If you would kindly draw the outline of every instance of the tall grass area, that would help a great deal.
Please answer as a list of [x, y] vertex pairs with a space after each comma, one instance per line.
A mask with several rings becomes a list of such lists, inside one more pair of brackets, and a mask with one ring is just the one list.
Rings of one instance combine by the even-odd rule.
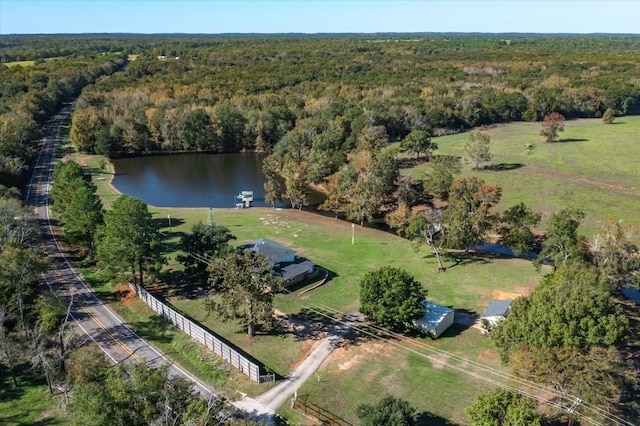
[[[565, 207], [573, 206], [582, 208], [586, 214], [582, 231], [589, 236], [594, 235], [600, 225], [609, 217], [622, 219], [627, 223], [640, 224], [636, 211], [640, 194], [640, 116], [618, 117], [613, 124], [604, 124], [600, 119], [585, 119], [566, 121], [565, 131], [558, 134], [558, 142], [546, 143], [540, 133], [541, 123], [514, 123], [499, 125], [485, 131], [491, 138], [492, 167], [473, 172], [470, 163], [465, 164], [463, 175], [473, 174], [502, 188], [503, 196], [498, 208], [503, 210], [522, 201], [543, 215], [542, 229], [550, 215]], [[464, 147], [469, 133], [434, 138], [439, 148], [435, 153], [454, 155], [466, 158]], [[421, 177], [427, 165], [422, 164], [405, 171], [416, 177]]]

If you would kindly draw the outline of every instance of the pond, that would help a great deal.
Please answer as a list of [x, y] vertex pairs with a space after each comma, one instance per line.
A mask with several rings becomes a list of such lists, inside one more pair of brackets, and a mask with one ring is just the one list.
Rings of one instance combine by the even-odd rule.
[[[228, 208], [234, 207], [239, 201], [236, 197], [242, 191], [253, 191], [254, 197], [253, 206], [262, 207], [269, 206], [264, 200], [265, 193], [264, 186], [266, 179], [262, 172], [262, 163], [266, 155], [256, 152], [226, 154], [181, 154], [112, 159], [116, 173], [113, 180], [114, 187], [122, 193], [141, 199], [149, 205], [160, 207], [195, 207]], [[319, 203], [319, 194], [315, 193], [310, 196], [311, 203]]]

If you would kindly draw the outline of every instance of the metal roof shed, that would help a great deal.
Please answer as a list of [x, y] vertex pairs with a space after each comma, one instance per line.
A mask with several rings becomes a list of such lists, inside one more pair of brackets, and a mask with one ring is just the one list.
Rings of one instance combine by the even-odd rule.
[[437, 338], [453, 324], [455, 312], [453, 309], [440, 305], [434, 303], [425, 299], [421, 303], [426, 310], [425, 314], [422, 318], [412, 321], [413, 325], [422, 332], [430, 335], [434, 338]]
[[490, 303], [481, 316], [481, 318], [489, 322], [493, 326], [497, 325], [497, 323], [504, 319], [508, 316], [513, 300], [495, 300]]

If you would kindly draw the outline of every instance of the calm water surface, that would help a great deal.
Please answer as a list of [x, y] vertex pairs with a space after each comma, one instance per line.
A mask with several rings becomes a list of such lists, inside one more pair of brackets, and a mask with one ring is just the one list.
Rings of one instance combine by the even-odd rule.
[[243, 190], [254, 192], [254, 206], [266, 206], [264, 199], [264, 189], [265, 177], [262, 173], [262, 162], [266, 155], [255, 153], [236, 153], [232, 154], [194, 154], [139, 157], [113, 160], [116, 174], [112, 184], [122, 193], [138, 198], [150, 205], [161, 207], [205, 207], [222, 208], [235, 207], [236, 195]]

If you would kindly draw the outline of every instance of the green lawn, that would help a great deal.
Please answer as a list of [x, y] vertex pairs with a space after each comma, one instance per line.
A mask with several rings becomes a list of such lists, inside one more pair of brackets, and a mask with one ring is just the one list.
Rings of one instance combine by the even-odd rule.
[[[623, 219], [627, 223], [640, 224], [636, 211], [640, 194], [640, 141], [638, 137], [640, 130], [640, 116], [619, 117], [612, 125], [604, 125], [600, 119], [584, 119], [567, 121], [564, 132], [559, 133], [559, 142], [545, 143], [543, 137], [539, 135], [541, 123], [513, 123], [496, 126], [486, 131], [491, 137], [491, 152], [494, 157], [491, 163], [495, 168], [472, 171], [469, 163], [465, 164], [463, 175], [474, 174], [502, 188], [503, 196], [498, 208], [505, 209], [522, 201], [543, 215], [542, 228], [550, 215], [567, 206], [576, 206], [585, 210], [586, 218], [583, 223], [583, 232], [591, 237], [603, 221], [610, 217]], [[457, 155], [465, 158], [464, 146], [468, 137], [467, 133], [434, 138], [439, 147], [435, 154]], [[419, 177], [426, 166], [422, 164], [406, 170], [412, 175]], [[533, 147], [527, 152], [528, 144]]]
[[57, 394], [51, 395], [44, 379], [31, 374], [26, 374], [18, 376], [19, 387], [15, 388], [9, 376], [3, 370], [0, 379], [0, 425], [63, 425], [68, 423], [64, 414], [59, 408], [63, 396]]
[[[351, 244], [351, 224], [306, 212], [253, 208], [244, 210], [214, 209], [213, 220], [217, 223], [226, 226], [238, 237], [237, 244], [258, 238], [266, 237], [287, 245], [337, 275], [325, 285], [303, 295], [302, 288], [291, 293], [277, 295], [276, 308], [298, 319], [319, 320], [304, 308], [326, 305], [343, 312], [352, 312], [358, 309], [358, 283], [363, 274], [382, 265], [392, 265], [406, 269], [425, 285], [431, 300], [472, 313], [481, 313], [492, 298], [514, 297], [528, 292], [542, 277], [527, 260], [460, 256], [459, 264], [446, 260], [447, 272], [438, 274], [435, 260], [428, 250], [414, 251], [408, 241], [391, 234], [367, 228], [355, 227], [355, 244]], [[360, 341], [348, 350], [331, 358], [322, 368], [320, 386], [315, 378], [303, 386], [299, 392], [308, 394], [310, 401], [353, 422], [356, 403], [375, 402], [385, 389], [411, 401], [420, 410], [462, 422], [460, 414], [478, 393], [487, 389], [486, 383], [470, 381], [468, 377], [445, 368], [433, 369], [429, 361], [406, 352], [365, 339]], [[279, 332], [250, 339], [237, 324], [220, 323], [212, 316], [207, 316], [200, 300], [188, 300], [177, 295], [170, 298], [171, 302], [248, 352], [281, 375], [287, 374], [298, 360], [302, 359], [309, 347], [290, 333]], [[435, 341], [425, 337], [421, 340], [442, 349], [501, 368], [491, 342], [474, 328], [453, 330]], [[175, 209], [152, 210], [161, 218], [168, 212], [180, 223], [172, 229], [174, 234], [188, 231], [193, 222], [207, 220], [207, 210]], [[335, 367], [345, 357], [352, 357], [353, 367], [343, 371]], [[441, 391], [456, 393], [464, 387], [464, 397], [452, 399]], [[393, 357], [382, 357], [378, 350], [395, 352]], [[286, 416], [296, 416], [284, 406], [281, 413]], [[424, 385], [435, 382], [445, 384], [445, 388]], [[256, 386], [248, 391], [260, 393], [265, 390]]]

